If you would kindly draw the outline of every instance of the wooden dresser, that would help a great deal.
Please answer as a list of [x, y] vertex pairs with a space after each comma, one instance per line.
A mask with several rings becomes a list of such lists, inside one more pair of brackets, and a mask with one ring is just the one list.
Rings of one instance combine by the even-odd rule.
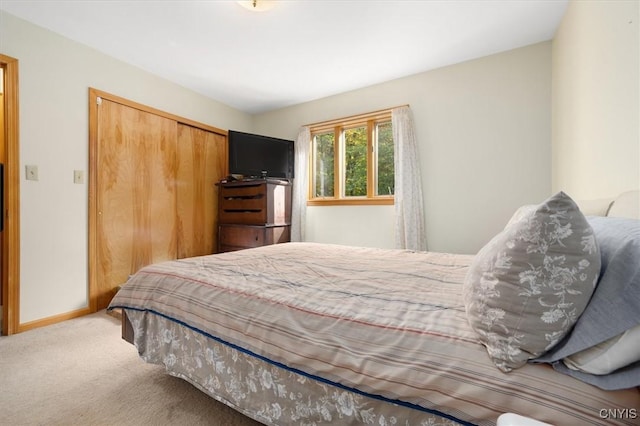
[[218, 222], [219, 226], [218, 239], [218, 252], [231, 251], [290, 241], [291, 207], [292, 186], [290, 182], [286, 181], [267, 179], [257, 179], [219, 183]]

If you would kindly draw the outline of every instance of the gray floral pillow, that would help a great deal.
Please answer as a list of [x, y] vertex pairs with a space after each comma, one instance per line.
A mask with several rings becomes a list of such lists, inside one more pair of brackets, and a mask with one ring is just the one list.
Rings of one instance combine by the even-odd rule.
[[534, 208], [530, 208], [507, 226], [501, 233], [496, 236], [475, 256], [464, 282], [463, 293], [468, 320], [487, 349], [489, 356], [500, 370], [508, 372], [543, 354], [557, 344], [571, 329], [589, 302], [599, 275], [601, 263], [599, 251], [592, 228], [571, 198], [561, 191]]

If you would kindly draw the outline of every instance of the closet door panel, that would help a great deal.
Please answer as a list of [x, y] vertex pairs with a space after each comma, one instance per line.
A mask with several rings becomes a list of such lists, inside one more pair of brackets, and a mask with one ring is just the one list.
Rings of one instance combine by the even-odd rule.
[[225, 176], [227, 159], [226, 154], [226, 137], [209, 131], [183, 124], [178, 123], [177, 159], [178, 163], [176, 181], [178, 234], [177, 257], [180, 258], [210, 254], [216, 251], [217, 231], [215, 215], [217, 211], [217, 188], [215, 184]]
[[123, 284], [131, 274], [148, 264], [175, 258], [177, 251], [176, 228], [176, 188], [175, 183], [177, 126], [176, 121], [103, 99], [99, 109], [97, 183], [97, 197], [98, 219], [97, 223], [98, 281], [98, 310], [106, 307], [119, 285]]

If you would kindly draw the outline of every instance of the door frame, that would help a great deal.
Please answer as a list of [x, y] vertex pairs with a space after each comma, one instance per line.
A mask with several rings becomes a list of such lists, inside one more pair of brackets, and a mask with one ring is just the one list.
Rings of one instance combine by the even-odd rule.
[[4, 238], [2, 238], [2, 256], [1, 287], [3, 304], [2, 315], [2, 335], [10, 335], [20, 332], [19, 309], [20, 277], [20, 209], [19, 136], [18, 64], [18, 60], [0, 53], [0, 64], [4, 69], [4, 100], [5, 104], [4, 139], [5, 164], [4, 193], [4, 212], [0, 212], [4, 217]]

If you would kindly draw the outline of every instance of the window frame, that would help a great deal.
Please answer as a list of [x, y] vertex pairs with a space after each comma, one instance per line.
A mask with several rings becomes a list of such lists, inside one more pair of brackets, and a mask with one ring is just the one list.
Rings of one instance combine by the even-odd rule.
[[[377, 136], [375, 133], [377, 124], [391, 122], [391, 109], [365, 114], [309, 125], [311, 136], [310, 140], [308, 200], [306, 205], [311, 206], [360, 205], [393, 205], [395, 200], [394, 195], [375, 195], [376, 187]], [[344, 179], [344, 131], [359, 127], [367, 127], [367, 196], [345, 196]], [[315, 153], [314, 140], [316, 135], [330, 133], [334, 133], [334, 195], [330, 197], [315, 197]]]

